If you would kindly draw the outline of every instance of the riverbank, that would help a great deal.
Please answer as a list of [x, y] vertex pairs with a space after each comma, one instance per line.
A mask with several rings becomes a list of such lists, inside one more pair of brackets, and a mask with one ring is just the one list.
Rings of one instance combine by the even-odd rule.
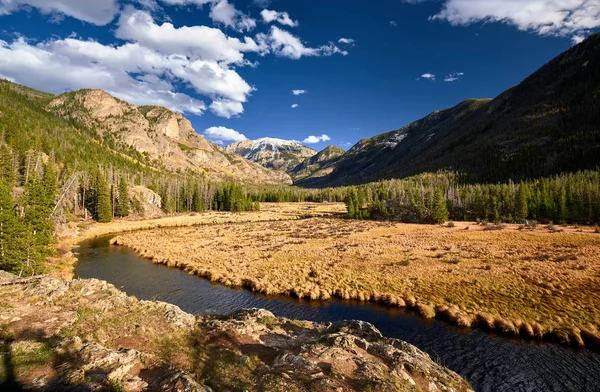
[[409, 391], [471, 391], [469, 384], [453, 372], [439, 365], [417, 348], [399, 340], [386, 338], [370, 324], [359, 321], [346, 321], [326, 325], [280, 318], [265, 310], [241, 310], [229, 316], [197, 317], [183, 312], [176, 306], [160, 302], [138, 300], [125, 294], [106, 282], [93, 279], [67, 281], [46, 276], [21, 279], [0, 271], [0, 311], [2, 343], [5, 356], [0, 365], [0, 384], [12, 388], [69, 390], [84, 386], [91, 389], [138, 391], [146, 389], [171, 391], [252, 390], [321, 391], [336, 390]]
[[261, 211], [237, 213], [210, 211], [150, 219], [135, 217], [127, 219], [117, 219], [109, 223], [100, 223], [90, 220], [71, 223], [57, 233], [56, 256], [49, 259], [47, 265], [47, 272], [56, 277], [64, 279], [73, 279], [73, 269], [77, 259], [71, 250], [81, 242], [93, 238], [109, 234], [161, 228], [191, 227], [202, 225], [215, 225], [229, 223], [267, 222], [300, 219], [308, 217], [333, 217], [345, 213], [346, 208], [343, 203], [306, 203], [260, 203]]
[[233, 287], [244, 287], [266, 294], [281, 294], [324, 301], [333, 296], [382, 303], [390, 306], [415, 308], [425, 318], [437, 317], [461, 326], [482, 328], [494, 332], [594, 348], [598, 348], [600, 319], [599, 298], [596, 288], [600, 283], [600, 236], [591, 228], [542, 226], [534, 228], [457, 223], [451, 227], [314, 218], [298, 221], [206, 226], [184, 229], [154, 230], [117, 236], [113, 243], [132, 247], [139, 255], [156, 263], [180, 268], [190, 273]]

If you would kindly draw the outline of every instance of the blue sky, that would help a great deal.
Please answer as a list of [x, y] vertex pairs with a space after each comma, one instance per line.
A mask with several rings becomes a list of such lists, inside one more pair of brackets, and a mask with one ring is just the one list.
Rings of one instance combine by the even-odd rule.
[[524, 79], [535, 70], [600, 27], [600, 2], [587, 0], [389, 0], [360, 1], [316, 0], [97, 0], [90, 2], [71, 0], [0, 0], [0, 77], [54, 93], [81, 88], [101, 88], [134, 104], [159, 104], [183, 112], [192, 122], [196, 131], [221, 144], [267, 136], [304, 141], [319, 150], [332, 143], [347, 149], [359, 139], [401, 127], [437, 109], [448, 108], [467, 98], [493, 97]]

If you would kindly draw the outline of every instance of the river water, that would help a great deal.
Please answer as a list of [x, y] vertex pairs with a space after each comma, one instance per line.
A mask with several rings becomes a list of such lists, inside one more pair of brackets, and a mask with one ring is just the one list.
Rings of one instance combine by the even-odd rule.
[[108, 281], [128, 294], [141, 299], [164, 301], [178, 306], [187, 312], [202, 315], [211, 313], [226, 314], [241, 308], [266, 308], [279, 317], [325, 322], [349, 319], [363, 320], [372, 323], [386, 336], [402, 339], [429, 353], [431, 357], [468, 379], [476, 391], [600, 391], [600, 354], [584, 349], [575, 349], [552, 343], [544, 343], [497, 336], [477, 329], [473, 330], [456, 327], [436, 320], [426, 321], [411, 312], [352, 301], [335, 300], [324, 302], [313, 302], [278, 296], [264, 296], [242, 289], [233, 289], [187, 274], [180, 270], [154, 264], [139, 257], [130, 249], [109, 245], [109, 237], [101, 237], [83, 243], [77, 251], [79, 260], [75, 271], [78, 278], [95, 278]]

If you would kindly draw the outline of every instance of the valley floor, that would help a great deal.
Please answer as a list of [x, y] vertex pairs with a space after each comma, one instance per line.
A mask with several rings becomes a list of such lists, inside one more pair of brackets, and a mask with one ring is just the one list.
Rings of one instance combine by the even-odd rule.
[[[250, 214], [230, 214], [232, 221], [247, 223], [207, 225], [181, 228], [158, 228], [148, 231], [120, 234], [113, 243], [131, 247], [140, 255], [156, 263], [179, 267], [190, 273], [230, 286], [246, 287], [266, 294], [281, 294], [324, 301], [332, 297], [380, 302], [391, 306], [416, 308], [424, 318], [439, 317], [462, 326], [484, 328], [502, 333], [555, 340], [580, 346], [595, 346], [599, 342], [600, 310], [600, 235], [589, 227], [538, 227], [532, 230], [515, 225], [483, 226], [472, 223], [456, 223], [454, 227], [350, 220], [341, 219], [334, 214], [297, 220], [291, 217], [319, 215], [302, 213], [310, 204], [297, 205], [285, 204], [285, 212], [276, 212], [277, 205], [265, 206], [263, 214], [283, 214], [289, 219], [260, 221]], [[344, 205], [326, 207], [332, 212], [341, 210]], [[230, 221], [222, 215], [222, 221]]]

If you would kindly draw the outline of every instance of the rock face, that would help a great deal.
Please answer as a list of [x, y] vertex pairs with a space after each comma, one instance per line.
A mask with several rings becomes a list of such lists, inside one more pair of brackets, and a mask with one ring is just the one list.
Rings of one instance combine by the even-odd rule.
[[144, 211], [139, 211], [144, 217], [149, 218], [159, 217], [165, 215], [161, 208], [162, 204], [162, 199], [160, 195], [149, 189], [145, 187], [141, 186], [134, 186], [129, 189], [129, 194], [131, 199], [136, 199], [140, 204], [140, 208]]
[[176, 306], [160, 302], [140, 301], [121, 292], [108, 283], [94, 279], [66, 281], [44, 276], [22, 279], [0, 271], [0, 321], [4, 326], [2, 330], [2, 351], [9, 353], [7, 359], [13, 366], [2, 381], [7, 387], [40, 390], [204, 391], [221, 390], [349, 391], [355, 390], [390, 391], [472, 391], [467, 382], [450, 370], [436, 363], [425, 353], [405, 342], [386, 338], [371, 324], [360, 321], [344, 321], [326, 325], [278, 318], [268, 311], [260, 309], [239, 310], [228, 316], [197, 317], [184, 312]]
[[288, 173], [304, 160], [313, 156], [318, 152], [297, 142], [292, 140], [285, 140], [274, 138], [262, 138], [255, 140], [249, 140], [233, 143], [225, 148], [226, 150], [233, 153], [260, 164], [265, 167], [273, 169], [282, 170]]
[[106, 139], [113, 138], [117, 141], [134, 148], [141, 155], [134, 158], [143, 160], [146, 155], [151, 161], [156, 160], [166, 167], [172, 169], [191, 170], [212, 180], [222, 181], [227, 180], [236, 180], [248, 183], [273, 184], [290, 184], [291, 180], [288, 175], [282, 172], [267, 169], [259, 165], [239, 157], [210, 142], [195, 132], [189, 120], [182, 116], [163, 107], [153, 106], [137, 107], [114, 97], [101, 90], [79, 90], [79, 91], [62, 94], [49, 103], [48, 110], [64, 118], [69, 118], [87, 128], [96, 130]]
[[294, 182], [310, 176], [313, 177], [321, 177], [329, 174], [332, 170], [328, 170], [338, 158], [344, 155], [345, 151], [339, 147], [334, 145], [331, 145], [313, 156], [308, 158], [294, 168], [290, 173], [294, 180]]

